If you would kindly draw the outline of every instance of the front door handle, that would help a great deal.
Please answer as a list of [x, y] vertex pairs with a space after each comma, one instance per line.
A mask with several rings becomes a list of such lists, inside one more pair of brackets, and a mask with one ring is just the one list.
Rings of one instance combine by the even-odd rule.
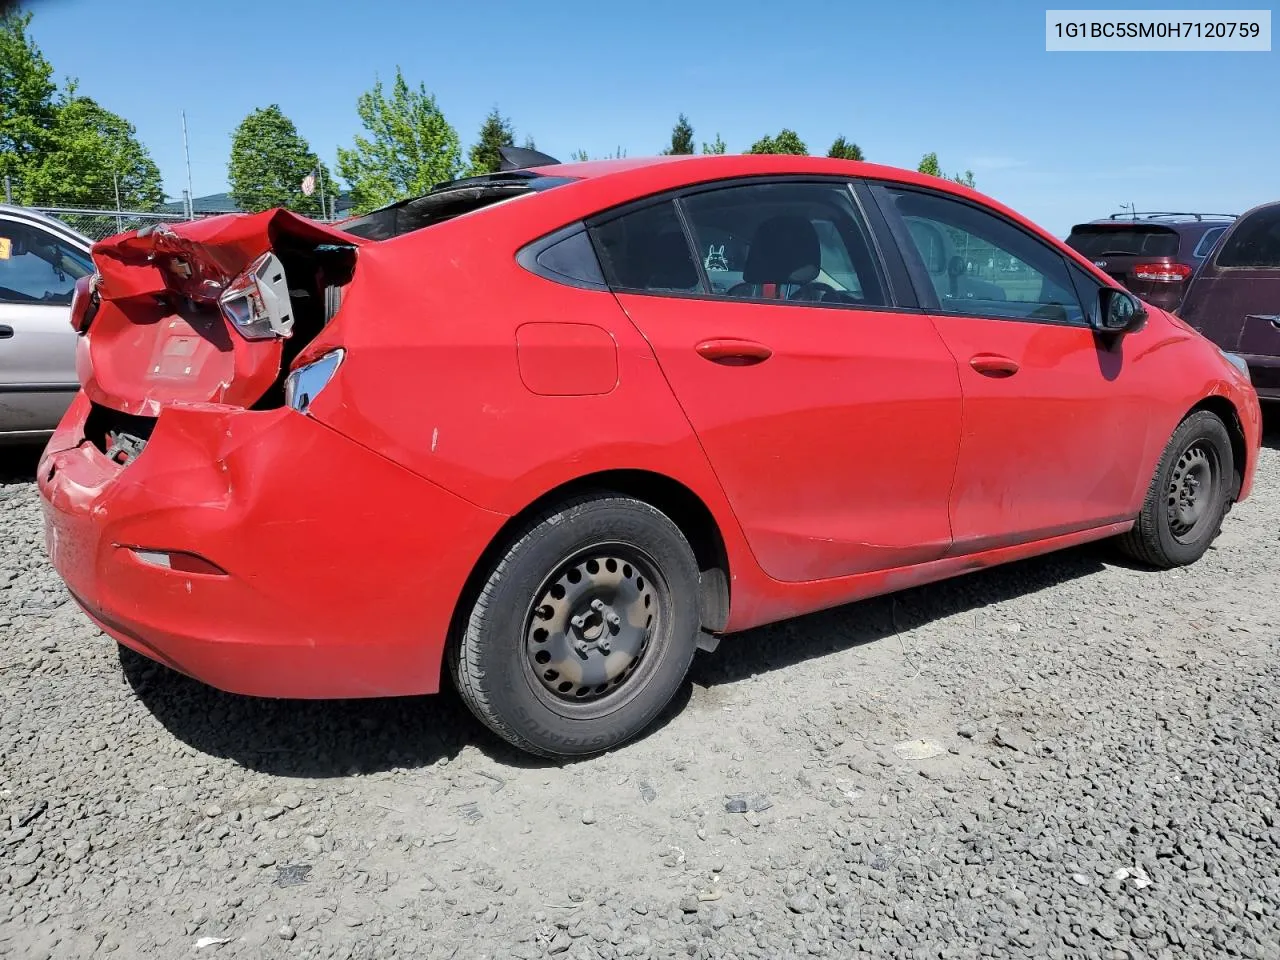
[[12, 327], [8, 325], [0, 325], [0, 339], [8, 339], [14, 337], [14, 331]]
[[1245, 319], [1265, 321], [1270, 323], [1278, 329], [1280, 329], [1280, 315], [1247, 315]]
[[748, 366], [760, 363], [772, 356], [772, 350], [768, 346], [753, 341], [736, 339], [714, 339], [698, 343], [695, 348], [699, 355], [712, 362], [727, 366]]
[[996, 378], [1008, 377], [1018, 372], [1019, 364], [1012, 359], [1004, 356], [992, 354], [980, 354], [971, 358], [970, 365], [977, 372], [985, 376]]

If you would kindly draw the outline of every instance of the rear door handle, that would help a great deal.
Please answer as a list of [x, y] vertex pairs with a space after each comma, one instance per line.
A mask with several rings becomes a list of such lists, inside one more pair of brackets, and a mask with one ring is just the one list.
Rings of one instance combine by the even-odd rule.
[[772, 356], [772, 350], [768, 346], [753, 341], [737, 339], [714, 339], [698, 343], [695, 348], [699, 355], [712, 362], [727, 366], [748, 366], [760, 363]]
[[8, 339], [14, 337], [14, 331], [12, 327], [7, 325], [0, 325], [0, 339]]
[[1280, 315], [1246, 315], [1246, 319], [1251, 320], [1259, 320], [1268, 322], [1279, 329], [1280, 329]]
[[997, 378], [1007, 377], [1017, 373], [1020, 368], [1018, 363], [1012, 359], [1004, 356], [992, 354], [980, 354], [971, 358], [970, 365], [975, 371], [985, 376]]

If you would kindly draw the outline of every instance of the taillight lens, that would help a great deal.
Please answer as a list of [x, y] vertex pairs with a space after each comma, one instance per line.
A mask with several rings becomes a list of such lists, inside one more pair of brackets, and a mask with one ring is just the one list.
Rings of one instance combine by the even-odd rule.
[[70, 323], [79, 335], [85, 332], [96, 314], [99, 302], [97, 287], [100, 277], [97, 273], [78, 278], [75, 282], [70, 310]]
[[1192, 269], [1187, 265], [1176, 263], [1167, 264], [1157, 263], [1136, 265], [1132, 270], [1136, 279], [1147, 281], [1172, 282], [1179, 282], [1187, 280], [1192, 275]]
[[273, 253], [268, 252], [260, 257], [229, 284], [220, 297], [221, 311], [247, 339], [285, 338], [290, 335], [293, 323], [291, 303], [283, 266]]
[[284, 383], [285, 402], [287, 406], [306, 415], [312, 402], [333, 378], [345, 356], [345, 349], [337, 348], [325, 354], [315, 361], [299, 367], [290, 373]]

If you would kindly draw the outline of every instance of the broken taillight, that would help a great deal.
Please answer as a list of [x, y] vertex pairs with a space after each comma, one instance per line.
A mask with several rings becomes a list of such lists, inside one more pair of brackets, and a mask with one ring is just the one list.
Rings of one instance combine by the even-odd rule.
[[97, 273], [78, 278], [74, 285], [70, 309], [70, 318], [71, 324], [78, 334], [83, 334], [88, 328], [97, 312], [99, 301], [97, 286], [101, 278]]
[[249, 339], [267, 339], [273, 337], [287, 338], [292, 331], [293, 321], [291, 302], [283, 265], [273, 253], [268, 252], [257, 259], [228, 285], [219, 298], [221, 310], [243, 336]]

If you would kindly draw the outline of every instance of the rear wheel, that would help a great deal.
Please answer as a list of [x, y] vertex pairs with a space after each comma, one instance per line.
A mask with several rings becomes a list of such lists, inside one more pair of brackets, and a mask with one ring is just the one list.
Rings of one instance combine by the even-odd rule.
[[1182, 422], [1169, 442], [1145, 499], [1142, 511], [1133, 529], [1121, 538], [1120, 543], [1125, 552], [1142, 563], [1165, 569], [1193, 563], [1203, 555], [1219, 533], [1229, 503], [1234, 467], [1232, 445], [1226, 427], [1216, 415], [1207, 411], [1198, 411]]
[[491, 570], [451, 651], [450, 661], [457, 688], [474, 714], [497, 734], [527, 752], [545, 756], [580, 756], [607, 750], [642, 732], [671, 700], [686, 675], [695, 650], [698, 631], [698, 570], [692, 549], [678, 527], [662, 513], [641, 501], [610, 495], [574, 500], [532, 520]]

